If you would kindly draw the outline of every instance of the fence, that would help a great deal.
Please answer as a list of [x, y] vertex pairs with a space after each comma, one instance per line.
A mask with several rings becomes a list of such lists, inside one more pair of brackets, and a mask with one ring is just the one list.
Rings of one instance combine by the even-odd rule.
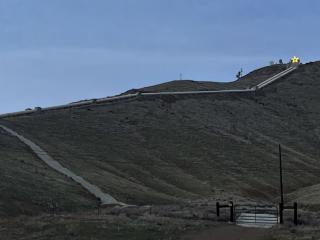
[[[216, 209], [217, 217], [231, 222], [235, 222], [240, 225], [256, 225], [266, 227], [272, 226], [278, 224], [283, 224], [284, 220], [283, 215], [285, 210], [293, 210], [293, 221], [296, 226], [298, 223], [298, 212], [297, 203], [294, 203], [293, 206], [286, 206], [281, 202], [278, 207], [274, 205], [234, 205], [232, 201], [227, 204], [222, 204], [218, 202], [216, 204]], [[225, 216], [221, 216], [221, 209], [225, 209]], [[227, 218], [227, 211], [230, 214]]]
[[279, 223], [279, 212], [278, 208], [274, 206], [260, 205], [250, 206], [239, 205], [235, 206], [235, 220], [236, 224], [241, 225], [252, 225], [264, 227], [270, 227]]

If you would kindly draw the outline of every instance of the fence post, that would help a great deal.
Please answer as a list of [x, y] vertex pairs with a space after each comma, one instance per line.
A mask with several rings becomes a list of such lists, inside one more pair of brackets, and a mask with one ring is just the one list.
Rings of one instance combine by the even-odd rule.
[[100, 215], [101, 211], [100, 205], [98, 205], [97, 210], [97, 214]]
[[283, 212], [284, 208], [283, 210], [284, 204], [281, 202], [279, 205], [279, 209], [280, 213], [279, 211], [280, 217], [280, 224], [283, 224]]
[[234, 222], [234, 206], [233, 201], [230, 201], [230, 222]]
[[297, 204], [298, 203], [294, 202], [294, 224], [297, 225], [298, 224], [298, 220], [297, 217], [298, 219], [297, 214]]
[[256, 205], [255, 207], [255, 211], [254, 209], [255, 213], [254, 211], [255, 215], [255, 224], [257, 221], [256, 216], [257, 212], [256, 209]]
[[216, 202], [216, 211], [218, 218], [220, 215], [220, 209], [219, 202]]

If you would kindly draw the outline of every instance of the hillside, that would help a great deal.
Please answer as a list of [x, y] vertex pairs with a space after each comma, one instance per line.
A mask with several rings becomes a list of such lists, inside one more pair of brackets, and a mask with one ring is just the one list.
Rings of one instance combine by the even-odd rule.
[[[119, 200], [127, 203], [140, 204], [155, 204], [185, 201], [191, 199], [235, 199], [240, 198], [278, 202], [278, 144], [282, 143], [284, 151], [284, 172], [285, 192], [289, 193], [299, 189], [320, 183], [319, 174], [320, 170], [320, 125], [320, 62], [302, 65], [287, 77], [254, 94], [218, 94], [171, 96], [145, 96], [123, 101], [52, 111], [40, 112], [28, 115], [1, 119], [0, 123], [12, 128], [38, 144], [62, 164], [82, 176]], [[27, 204], [33, 208], [39, 205], [33, 198], [47, 195], [58, 196], [61, 207], [69, 211], [68, 206], [77, 199], [76, 206], [80, 208], [96, 202], [79, 187], [63, 177], [44, 166], [23, 146], [17, 141], [1, 131], [0, 139], [3, 157], [1, 167], [7, 174], [1, 176], [1, 205], [3, 210], [10, 206], [12, 201]], [[280, 72], [283, 66], [276, 65], [255, 71], [235, 82], [229, 84], [182, 82], [173, 82], [143, 89], [143, 91], [165, 91], [217, 89], [227, 89], [236, 86], [246, 88], [257, 82]], [[10, 196], [7, 189], [20, 195]], [[40, 173], [34, 174], [35, 164]]]
[[49, 211], [53, 206], [57, 208], [66, 209], [71, 211], [75, 211], [88, 208], [93, 206], [97, 206], [98, 201], [72, 181], [51, 170], [34, 155], [24, 144], [20, 143], [17, 139], [0, 129], [0, 163], [1, 169], [0, 180], [0, 215], [6, 215], [10, 216], [20, 214], [35, 214], [44, 211]]
[[280, 64], [265, 67], [255, 70], [233, 82], [214, 82], [204, 81], [182, 80], [176, 80], [152, 86], [139, 89], [132, 89], [124, 93], [125, 94], [140, 92], [158, 92], [181, 91], [196, 91], [215, 90], [238, 89], [243, 89], [250, 88], [265, 80], [270, 77], [275, 75], [280, 72], [286, 69], [286, 65]]
[[315, 184], [317, 185], [314, 185], [299, 189], [298, 190], [293, 192], [288, 195], [288, 200], [291, 201], [296, 201], [303, 204], [304, 207], [309, 208], [312, 210], [318, 210], [320, 206], [320, 184]]

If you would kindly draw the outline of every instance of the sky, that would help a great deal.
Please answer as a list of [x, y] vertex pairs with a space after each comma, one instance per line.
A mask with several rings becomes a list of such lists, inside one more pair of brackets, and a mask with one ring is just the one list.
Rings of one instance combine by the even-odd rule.
[[0, 103], [0, 113], [14, 112], [38, 106], [44, 107], [68, 103], [74, 101], [115, 95], [130, 89], [152, 85], [178, 79], [181, 72], [183, 79], [207, 81], [233, 81], [237, 72], [241, 67], [246, 73], [280, 59], [287, 61], [294, 55], [300, 56], [303, 62], [319, 60], [320, 24], [320, 0], [298, 0], [203, 0], [0, 0], [0, 82], [1, 86]]

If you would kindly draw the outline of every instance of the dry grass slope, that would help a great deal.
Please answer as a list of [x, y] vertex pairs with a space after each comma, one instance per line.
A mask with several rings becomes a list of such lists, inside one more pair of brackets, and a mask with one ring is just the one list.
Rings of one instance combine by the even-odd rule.
[[[125, 202], [139, 204], [178, 202], [190, 199], [217, 198], [245, 198], [277, 202], [278, 190], [278, 161], [277, 144], [282, 143], [284, 147], [285, 191], [288, 193], [320, 182], [318, 177], [320, 166], [319, 158], [320, 130], [319, 124], [320, 118], [320, 62], [303, 65], [296, 71], [278, 82], [255, 94], [220, 94], [214, 95], [145, 97], [121, 102], [39, 113], [26, 116], [14, 117], [1, 120], [2, 124], [12, 128], [38, 144], [57, 160], [119, 200]], [[68, 180], [42, 166], [45, 177], [30, 173], [30, 180], [24, 176], [30, 163], [41, 165], [25, 148], [22, 152], [12, 152], [12, 158], [3, 158], [1, 165], [13, 171], [1, 182], [9, 189], [14, 189], [19, 193], [21, 186], [28, 188], [27, 184], [11, 182], [9, 175], [15, 174], [17, 180], [29, 182], [37, 179], [32, 189], [26, 189], [24, 199], [32, 205], [34, 195], [27, 192], [39, 191], [38, 196], [44, 196], [51, 191], [60, 196], [64, 196], [61, 204], [67, 204], [74, 201], [75, 195], [79, 206], [86, 206], [94, 201]], [[255, 72], [243, 79], [230, 85], [248, 86], [262, 75], [274, 74], [280, 70], [281, 66], [273, 66]], [[7, 154], [7, 147], [17, 148], [19, 144], [13, 140], [7, 143], [8, 136], [1, 132], [0, 141], [9, 145], [1, 149], [2, 154]], [[169, 90], [181, 90], [177, 81], [171, 89], [172, 83], [155, 87], [158, 91]], [[183, 81], [184, 89], [193, 89], [194, 85]], [[202, 89], [202, 83], [196, 83], [198, 89]], [[56, 183], [55, 187], [44, 187]], [[14, 167], [6, 166], [11, 163]]]
[[66, 178], [50, 169], [41, 161], [23, 144], [17, 139], [13, 137], [1, 129], [0, 132], [0, 164], [1, 168], [0, 181], [0, 215], [5, 216], [12, 216], [22, 214], [36, 214], [45, 211], [49, 211], [50, 207], [52, 203], [56, 204], [58, 208], [70, 211], [76, 211], [97, 205], [98, 201], [72, 181]]
[[231, 82], [214, 82], [204, 81], [182, 80], [176, 80], [156, 85], [139, 89], [132, 89], [124, 93], [125, 94], [140, 92], [157, 92], [180, 91], [196, 91], [215, 90], [238, 89], [243, 89], [250, 88], [255, 86], [259, 83], [269, 78], [286, 69], [286, 65], [274, 65], [272, 66], [264, 67], [253, 71], [239, 79], [235, 81]]

